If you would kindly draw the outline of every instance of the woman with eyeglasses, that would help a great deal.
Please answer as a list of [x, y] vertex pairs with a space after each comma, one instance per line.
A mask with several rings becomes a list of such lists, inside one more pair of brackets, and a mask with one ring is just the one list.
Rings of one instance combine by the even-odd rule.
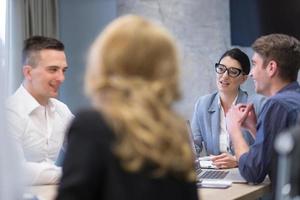
[[[250, 102], [254, 104], [256, 115], [259, 114], [261, 108], [264, 100], [264, 97], [257, 95], [249, 96], [248, 93], [239, 87], [245, 82], [250, 71], [250, 62], [248, 56], [238, 48], [234, 48], [225, 52], [221, 57], [218, 63], [215, 64], [217, 91], [211, 94], [200, 97], [196, 103], [192, 123], [192, 128], [196, 149], [199, 156], [204, 146], [208, 155], [212, 155], [211, 159], [217, 168], [230, 168], [237, 167], [238, 164], [234, 155], [234, 150], [232, 147], [229, 135], [226, 128], [226, 119], [225, 121], [226, 114], [231, 106], [240, 103], [245, 103]], [[249, 131], [243, 131], [244, 137], [249, 144], [253, 144], [254, 140]]]

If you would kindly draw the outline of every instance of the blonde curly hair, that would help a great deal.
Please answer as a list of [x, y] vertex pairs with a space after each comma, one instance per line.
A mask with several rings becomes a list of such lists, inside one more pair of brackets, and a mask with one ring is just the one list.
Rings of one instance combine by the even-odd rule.
[[133, 172], [141, 170], [146, 166], [150, 165], [154, 176], [160, 176], [170, 174], [182, 177], [190, 181], [195, 181], [195, 173], [193, 169], [194, 160], [190, 145], [185, 122], [181, 117], [172, 110], [172, 103], [180, 98], [178, 86], [178, 58], [174, 40], [164, 28], [138, 16], [129, 15], [118, 18], [109, 25], [96, 40], [91, 47], [86, 75], [86, 91], [92, 100], [94, 107], [102, 113], [115, 132], [117, 140], [114, 146], [114, 152], [120, 158], [122, 166], [127, 170]]

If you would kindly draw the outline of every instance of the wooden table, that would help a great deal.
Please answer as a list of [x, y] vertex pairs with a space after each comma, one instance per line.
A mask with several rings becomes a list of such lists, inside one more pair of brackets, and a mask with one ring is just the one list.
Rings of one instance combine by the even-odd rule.
[[215, 199], [222, 200], [230, 200], [234, 199], [243, 200], [251, 200], [256, 199], [263, 196], [265, 194], [269, 193], [271, 190], [271, 188], [269, 180], [266, 180], [266, 181], [258, 185], [240, 184], [232, 184], [232, 186], [226, 189], [211, 189], [207, 188], [203, 189], [198, 189], [198, 193], [201, 199], [202, 200], [211, 200]]
[[[216, 199], [221, 200], [229, 200], [233, 199], [244, 200], [251, 200], [256, 199], [260, 197], [269, 192], [270, 192], [270, 184], [268, 180], [267, 180], [263, 183], [258, 185], [238, 184], [232, 184], [232, 186], [226, 189], [207, 189], [209, 188], [198, 189], [198, 193], [201, 199], [202, 200], [212, 200]], [[58, 185], [46, 185], [44, 186], [34, 186], [29, 188], [28, 191], [29, 192], [36, 195], [40, 200], [54, 200], [56, 194], [57, 186]]]

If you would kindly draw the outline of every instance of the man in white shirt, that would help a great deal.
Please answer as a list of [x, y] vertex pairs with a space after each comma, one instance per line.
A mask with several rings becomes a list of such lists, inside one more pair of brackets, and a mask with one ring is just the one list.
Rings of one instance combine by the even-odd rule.
[[61, 173], [61, 167], [56, 166], [55, 162], [63, 145], [66, 128], [73, 116], [67, 106], [55, 98], [58, 94], [59, 88], [65, 78], [64, 74], [67, 69], [67, 63], [64, 51], [64, 45], [59, 41], [55, 39], [41, 36], [34, 36], [24, 41], [23, 58], [23, 71], [24, 79], [23, 83], [19, 88], [12, 96], [8, 98], [6, 107], [10, 132], [15, 140], [19, 150], [24, 157], [25, 172], [26, 176], [26, 182], [30, 184], [51, 184], [58, 183]]

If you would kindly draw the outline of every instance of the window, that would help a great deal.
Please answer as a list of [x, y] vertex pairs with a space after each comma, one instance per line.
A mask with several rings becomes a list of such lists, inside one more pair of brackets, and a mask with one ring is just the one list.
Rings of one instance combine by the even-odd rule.
[[[0, 95], [5, 95], [6, 93], [6, 87], [7, 83], [6, 82], [5, 75], [3, 74], [6, 70], [5, 69], [5, 64], [6, 50], [5, 46], [6, 20], [6, 1], [8, 0], [1, 0], [0, 3], [0, 74], [1, 72], [0, 76], [1, 92], [2, 94]], [[1, 98], [3, 98], [3, 96], [0, 97]]]
[[5, 39], [5, 29], [6, 13], [6, 0], [1, 0], [0, 3], [0, 36], [1, 40], [3, 43], [4, 45]]

